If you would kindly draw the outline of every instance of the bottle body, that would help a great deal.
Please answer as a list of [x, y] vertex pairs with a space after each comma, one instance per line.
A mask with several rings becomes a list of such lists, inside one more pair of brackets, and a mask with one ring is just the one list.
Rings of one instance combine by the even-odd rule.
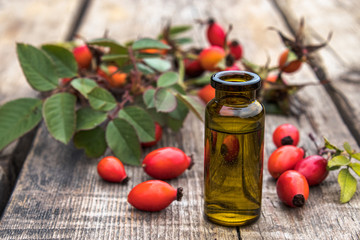
[[[260, 216], [262, 188], [263, 164], [264, 134], [264, 122], [265, 116], [264, 107], [255, 98], [255, 90], [247, 88], [235, 87], [221, 86], [214, 84], [216, 91], [216, 97], [207, 104], [205, 112], [205, 139], [204, 174], [205, 187], [204, 188], [204, 211], [206, 216], [209, 220], [222, 225], [233, 226], [245, 225], [254, 221]], [[223, 78], [227, 81], [236, 83], [238, 78], [242, 78], [248, 72], [236, 71], [232, 71], [224, 74], [233, 74], [232, 78]], [[244, 80], [238, 83], [244, 83]], [[240, 91], [243, 89], [247, 91]]]

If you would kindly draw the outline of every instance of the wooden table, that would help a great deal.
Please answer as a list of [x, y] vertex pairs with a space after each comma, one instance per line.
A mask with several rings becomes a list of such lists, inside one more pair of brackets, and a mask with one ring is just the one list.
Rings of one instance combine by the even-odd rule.
[[[331, 80], [327, 85], [316, 84], [304, 88], [295, 96], [303, 102], [305, 111], [298, 117], [270, 115], [266, 117], [264, 181], [261, 217], [256, 223], [245, 227], [223, 227], [207, 222], [203, 217], [203, 124], [190, 113], [180, 132], [176, 133], [166, 129], [161, 142], [155, 147], [144, 151], [143, 155], [160, 146], [175, 146], [194, 156], [195, 166], [183, 175], [168, 182], [173, 186], [185, 188], [182, 202], [175, 202], [167, 209], [154, 213], [137, 211], [127, 203], [126, 197], [131, 188], [141, 182], [149, 179], [141, 168], [125, 166], [131, 180], [127, 185], [111, 184], [101, 181], [96, 172], [96, 165], [99, 159], [89, 159], [71, 143], [67, 147], [51, 138], [42, 123], [34, 134], [33, 142], [31, 136], [11, 145], [1, 153], [1, 162], [4, 170], [1, 182], [13, 182], [8, 172], [17, 172], [22, 164], [22, 169], [17, 179], [16, 185], [1, 219], [0, 228], [1, 239], [360, 239], [360, 195], [358, 191], [350, 202], [345, 204], [339, 204], [340, 189], [333, 171], [323, 183], [310, 189], [310, 196], [305, 206], [297, 209], [288, 208], [279, 201], [276, 193], [275, 182], [269, 175], [266, 165], [268, 157], [275, 148], [270, 135], [279, 124], [289, 122], [301, 129], [300, 145], [308, 149], [309, 154], [314, 154], [316, 150], [306, 135], [314, 133], [320, 145], [322, 136], [326, 136], [330, 141], [340, 145], [345, 141], [349, 142], [355, 149], [359, 149], [360, 141], [359, 61], [360, 55], [358, 48], [360, 38], [359, 5], [358, 1], [267, 1], [263, 0], [221, 1], [168, 1], [112, 0], [72, 1], [19, 0], [15, 1], [1, 1], [0, 8], [0, 55], [2, 59], [0, 70], [0, 104], [15, 98], [35, 95], [24, 79], [15, 55], [15, 41], [29, 43], [34, 45], [69, 38], [76, 31], [88, 39], [102, 36], [105, 30], [109, 30], [109, 35], [121, 42], [140, 37], [155, 36], [169, 18], [173, 24], [194, 24], [195, 19], [203, 19], [212, 16], [223, 25], [233, 24], [232, 37], [239, 39], [244, 46], [245, 55], [249, 60], [259, 63], [265, 62], [268, 55], [274, 65], [279, 53], [284, 49], [276, 32], [267, 30], [271, 25], [289, 34], [297, 29], [300, 17], [304, 16], [308, 33], [308, 42], [317, 43], [323, 41], [329, 32], [333, 31], [333, 37], [328, 47], [318, 52], [311, 68], [303, 67], [300, 72], [288, 76], [288, 80], [295, 83], [317, 83], [321, 80]], [[204, 28], [196, 24], [192, 33], [198, 46], [206, 46]], [[2, 199], [6, 199], [2, 189]]]

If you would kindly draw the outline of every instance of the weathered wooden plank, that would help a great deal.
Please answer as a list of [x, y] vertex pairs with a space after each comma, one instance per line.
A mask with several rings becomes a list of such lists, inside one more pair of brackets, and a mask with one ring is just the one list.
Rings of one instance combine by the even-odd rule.
[[[0, 85], [0, 105], [11, 100], [22, 97], [36, 97], [36, 92], [30, 88], [24, 77], [17, 60], [16, 51], [16, 42], [25, 42], [30, 44], [37, 45], [47, 41], [49, 42], [63, 40], [67, 32], [78, 5], [78, 1], [61, 1], [54, 3], [50, 3], [46, 1], [0, 1], [0, 20], [2, 23], [0, 27], [0, 57], [2, 61], [0, 69], [0, 74], [1, 78]], [[0, 162], [1, 168], [0, 179], [0, 211], [1, 213], [9, 197], [14, 182], [24, 160], [30, 148], [35, 132], [31, 132], [26, 138], [22, 139], [19, 146], [17, 141], [11, 144], [0, 153]], [[59, 14], [61, 14], [62, 21], [59, 21]]]
[[[128, 174], [132, 179], [127, 185], [110, 184], [103, 181], [97, 176], [96, 167], [97, 160], [85, 158], [81, 151], [77, 150], [71, 145], [65, 146], [50, 138], [43, 124], [38, 134], [31, 153], [27, 158], [17, 186], [0, 225], [0, 236], [6, 239], [48, 238], [97, 239], [240, 239], [328, 239], [358, 238], [360, 217], [356, 215], [360, 204], [358, 192], [350, 203], [342, 205], [338, 203], [339, 189], [334, 172], [330, 175], [327, 180], [319, 186], [312, 188], [307, 204], [302, 209], [291, 209], [280, 203], [275, 191], [275, 182], [268, 173], [266, 165], [268, 157], [275, 148], [271, 139], [271, 134], [277, 125], [289, 121], [301, 129], [301, 145], [306, 146], [310, 153], [314, 153], [314, 148], [305, 135], [314, 131], [318, 137], [325, 135], [333, 142], [340, 143], [347, 140], [354, 146], [355, 142], [329, 97], [321, 86], [308, 86], [299, 92], [298, 97], [306, 103], [305, 112], [299, 118], [268, 115], [266, 120], [264, 178], [262, 215], [258, 222], [250, 226], [238, 228], [227, 228], [215, 225], [204, 220], [202, 207], [203, 177], [203, 124], [190, 115], [180, 133], [175, 134], [167, 130], [158, 146], [174, 146], [194, 154], [195, 165], [193, 169], [176, 179], [169, 181], [174, 187], [182, 186], [186, 192], [182, 202], [175, 202], [168, 208], [158, 213], [148, 213], [135, 210], [126, 201], [126, 195], [135, 184], [149, 179], [140, 168], [126, 166]], [[198, 1], [190, 4], [186, 1], [179, 1], [175, 4], [167, 1], [153, 1], [150, 7], [144, 7], [146, 3], [142, 1], [99, 1], [93, 3], [93, 7], [80, 33], [87, 38], [97, 37], [102, 34], [105, 28], [110, 29], [110, 36], [115, 37], [121, 42], [141, 36], [154, 36], [158, 31], [164, 17], [170, 17], [174, 23], [192, 24], [195, 18], [204, 18], [211, 15], [218, 19], [223, 25], [234, 23], [233, 35], [243, 43], [246, 57], [255, 62], [265, 62], [267, 51], [274, 62], [283, 48], [275, 32], [265, 30], [269, 26], [275, 26], [283, 30], [287, 28], [269, 1], [218, 2]], [[298, 74], [288, 77], [295, 82], [318, 82], [306, 66]], [[196, 28], [192, 34], [196, 36], [201, 35], [204, 29]], [[199, 37], [198, 45], [204, 45], [204, 40]]]
[[[332, 38], [327, 47], [317, 53], [316, 57], [311, 61], [314, 71], [321, 82], [327, 79], [331, 83], [323, 85], [341, 114], [342, 118], [360, 146], [360, 107], [358, 98], [359, 92], [358, 90], [360, 82], [358, 60], [360, 56], [360, 51], [357, 50], [360, 39], [360, 25], [358, 19], [360, 13], [357, 1], [349, 1], [345, 2], [329, 1], [322, 2], [318, 1], [313, 2], [299, 1], [275, 1], [292, 31], [297, 30], [300, 18], [304, 16], [307, 32], [307, 36], [306, 41], [313, 44], [325, 41], [327, 35], [332, 32]], [[323, 24], [325, 19], [327, 24]]]

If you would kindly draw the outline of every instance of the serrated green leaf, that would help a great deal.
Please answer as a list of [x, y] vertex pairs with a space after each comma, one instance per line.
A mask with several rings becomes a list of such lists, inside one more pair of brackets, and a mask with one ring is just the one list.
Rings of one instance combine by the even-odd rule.
[[73, 87], [77, 90], [86, 98], [88, 98], [88, 93], [90, 93], [94, 88], [98, 86], [96, 82], [94, 80], [86, 78], [78, 78], [71, 81], [72, 88]]
[[21, 98], [6, 103], [0, 107], [0, 151], [6, 146], [10, 143], [23, 135], [32, 129], [41, 121], [42, 117], [41, 111], [42, 107], [42, 101], [38, 99], [28, 98]]
[[352, 198], [356, 191], [357, 183], [356, 179], [352, 176], [348, 169], [341, 169], [338, 175], [338, 182], [339, 184], [341, 189], [340, 200], [341, 203], [345, 203], [349, 201]]
[[186, 105], [198, 118], [200, 120], [203, 122], [204, 120], [203, 121], [204, 110], [203, 105], [202, 105], [195, 100], [188, 96], [177, 93], [176, 96], [176, 97]]
[[52, 90], [56, 88], [58, 84], [58, 77], [54, 65], [49, 57], [42, 51], [32, 46], [27, 44], [17, 43], [17, 53], [20, 64], [24, 74], [28, 82], [33, 89], [40, 91], [47, 91]]
[[135, 129], [139, 137], [141, 142], [150, 142], [155, 140], [155, 124], [151, 117], [146, 111], [139, 107], [133, 106], [129, 107], [126, 107], [121, 110], [118, 115], [120, 119], [121, 118], [127, 120]]
[[67, 93], [58, 93], [48, 98], [44, 103], [43, 110], [43, 114], [45, 122], [50, 133], [54, 138], [66, 144], [68, 143], [73, 135], [75, 130], [76, 120], [75, 110], [76, 98], [74, 95]]
[[89, 130], [81, 131], [77, 132], [74, 136], [74, 144], [77, 148], [84, 149], [87, 156], [90, 157], [94, 158], [99, 157], [104, 154], [105, 150], [106, 150], [107, 146], [105, 139], [105, 131], [100, 127], [96, 127], [96, 128]]
[[106, 131], [106, 140], [108, 145], [116, 156], [124, 163], [132, 165], [140, 166], [141, 149], [138, 137], [135, 130], [130, 123], [123, 119], [116, 118], [108, 124]]
[[360, 161], [360, 153], [354, 153], [356, 154], [352, 154], [352, 157]]
[[171, 67], [171, 63], [167, 60], [166, 60], [159, 58], [144, 58], [143, 60], [147, 65], [156, 70], [160, 72], [164, 72], [170, 69]]
[[158, 112], [170, 112], [174, 110], [176, 108], [177, 104], [176, 97], [169, 91], [165, 88], [160, 88], [156, 90], [154, 97], [155, 102], [155, 106]]
[[57, 45], [48, 44], [42, 46], [42, 49], [50, 56], [54, 63], [58, 77], [63, 78], [68, 78], [73, 77], [77, 75], [77, 63], [74, 56], [72, 52], [71, 52], [65, 48]]
[[124, 59], [127, 60], [129, 59], [129, 56], [126, 54], [108, 54], [106, 55], [105, 55], [101, 57], [102, 61], [109, 61], [124, 60]]
[[203, 86], [209, 84], [210, 84], [211, 75], [213, 74], [206, 74], [204, 75], [194, 79], [191, 79], [187, 80], [187, 82], [198, 86]]
[[346, 141], [343, 145], [343, 146], [347, 153], [351, 156], [353, 151], [349, 143], [347, 142]]
[[330, 168], [338, 166], [345, 166], [349, 164], [351, 160], [346, 157], [342, 155], [339, 155], [334, 157], [329, 161], [328, 162], [328, 168]]
[[173, 72], [168, 72], [161, 74], [157, 81], [157, 87], [169, 87], [177, 83], [178, 81], [179, 75], [177, 73]]
[[154, 70], [153, 70], [149, 67], [141, 63], [137, 63], [136, 65], [139, 70], [140, 71], [145, 74], [153, 74], [155, 73]]
[[145, 91], [143, 95], [143, 100], [146, 105], [147, 108], [151, 108], [155, 107], [154, 99], [155, 89], [149, 89]]
[[354, 172], [359, 176], [360, 176], [360, 163], [350, 163], [349, 165]]
[[138, 40], [133, 43], [132, 46], [133, 50], [151, 49], [170, 49], [170, 46], [163, 43], [163, 42], [153, 39], [148, 38], [145, 38]]
[[115, 108], [117, 104], [116, 100], [110, 92], [103, 88], [97, 87], [96, 87], [88, 93], [88, 97], [90, 105], [93, 109], [98, 110], [105, 111], [109, 111]]
[[76, 113], [76, 131], [83, 130], [87, 130], [95, 128], [97, 126], [107, 119], [107, 113], [99, 111], [97, 111], [89, 107], [79, 109]]
[[176, 109], [169, 113], [168, 113], [170, 117], [171, 117], [178, 120], [183, 121], [185, 121], [184, 120], [188, 114], [189, 110], [187, 106], [181, 101], [178, 98], [177, 100], [177, 105]]
[[167, 116], [166, 119], [166, 125], [172, 129], [174, 131], [178, 131], [182, 128], [183, 124], [183, 121], [181, 120], [175, 119], [169, 116]]
[[111, 39], [103, 38], [98, 38], [100, 39], [96, 39], [88, 41], [87, 44], [101, 46], [110, 48], [110, 54], [123, 54], [127, 55], [128, 53], [128, 49], [119, 43]]

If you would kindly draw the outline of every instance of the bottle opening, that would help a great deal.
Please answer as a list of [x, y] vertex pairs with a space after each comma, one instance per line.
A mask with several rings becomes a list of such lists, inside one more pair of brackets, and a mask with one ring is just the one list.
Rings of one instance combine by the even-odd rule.
[[260, 77], [256, 74], [251, 72], [243, 71], [222, 71], [212, 75], [211, 80], [211, 86], [218, 90], [233, 91], [249, 91], [258, 89], [261, 85], [261, 81]]

